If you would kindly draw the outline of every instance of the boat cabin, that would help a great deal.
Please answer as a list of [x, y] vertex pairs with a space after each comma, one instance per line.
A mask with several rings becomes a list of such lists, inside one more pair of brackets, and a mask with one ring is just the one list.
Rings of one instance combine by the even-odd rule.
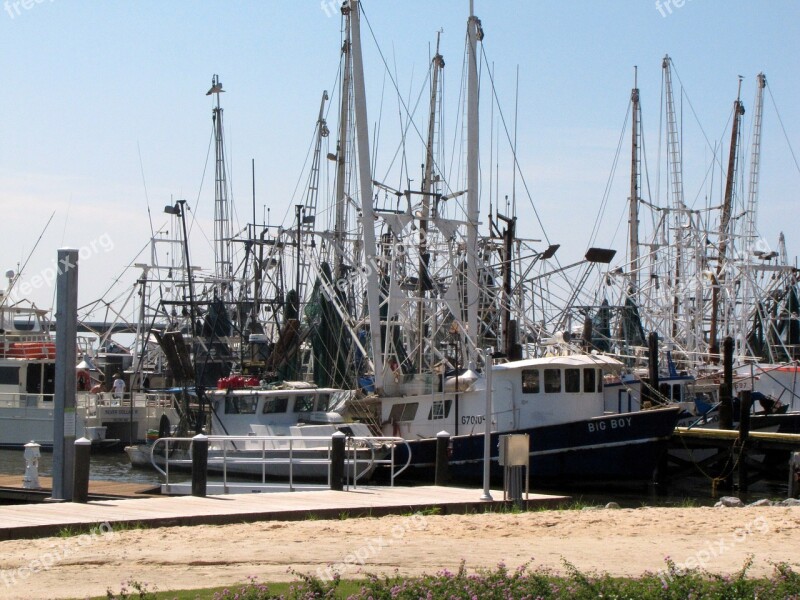
[[43, 322], [47, 312], [34, 307], [15, 304], [0, 307], [0, 406], [13, 407], [35, 407], [41, 402], [52, 402], [54, 391], [55, 367], [55, 346]]
[[[590, 355], [574, 355], [537, 358], [510, 362], [492, 366], [492, 400], [491, 427], [493, 431], [508, 432], [590, 418], [603, 414], [603, 382], [606, 371], [620, 368], [622, 364], [612, 358]], [[435, 437], [443, 429], [452, 435], [480, 433], [484, 432], [486, 376], [480, 376], [465, 389], [381, 399], [384, 435], [399, 435], [408, 439]]]
[[354, 393], [331, 388], [304, 387], [277, 389], [247, 388], [228, 390], [215, 390], [211, 395], [213, 415], [212, 422], [212, 433], [219, 435], [253, 435], [253, 425], [264, 425], [270, 427], [277, 436], [282, 428], [306, 424], [337, 424], [345, 422], [340, 414], [333, 410], [345, 404]]

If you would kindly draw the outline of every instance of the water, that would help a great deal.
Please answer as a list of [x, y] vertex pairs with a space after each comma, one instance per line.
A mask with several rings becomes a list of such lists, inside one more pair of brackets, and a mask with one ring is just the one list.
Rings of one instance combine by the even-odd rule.
[[[671, 483], [666, 493], [654, 485], [589, 486], [577, 483], [570, 485], [560, 484], [554, 487], [537, 485], [535, 481], [531, 481], [531, 492], [571, 496], [574, 501], [589, 504], [603, 504], [613, 501], [618, 503], [624, 508], [634, 508], [644, 506], [709, 506], [714, 504], [721, 495], [736, 495], [749, 502], [764, 498], [773, 500], [787, 498], [788, 484], [787, 480], [769, 480], [752, 483], [747, 494], [719, 489], [715, 496], [712, 492], [712, 483], [710, 479], [701, 476], [680, 478]], [[93, 453], [91, 457], [90, 479], [149, 484], [155, 487], [161, 483], [158, 474], [153, 470], [132, 468], [124, 452]], [[23, 475], [25, 468], [23, 452], [15, 450], [0, 450], [0, 474]], [[52, 477], [52, 453], [42, 453], [39, 464], [39, 475]], [[428, 485], [432, 482], [419, 482]]]
[[700, 476], [689, 476], [676, 479], [665, 489], [653, 484], [625, 485], [607, 486], [561, 485], [557, 487], [536, 487], [536, 492], [571, 496], [574, 502], [592, 505], [603, 505], [609, 502], [616, 502], [623, 508], [637, 508], [645, 506], [666, 507], [712, 506], [723, 496], [737, 496], [746, 504], [760, 499], [779, 500], [785, 499], [788, 494], [788, 481], [776, 480], [761, 481], [751, 484], [746, 494], [734, 490], [718, 489], [714, 493], [711, 479]]
[[[107, 453], [92, 453], [90, 467], [90, 480], [100, 480], [159, 485], [160, 481], [157, 472], [150, 470], [132, 468], [125, 452], [111, 452]], [[0, 474], [23, 475], [25, 470], [24, 452], [20, 450], [0, 450]], [[52, 477], [52, 454], [43, 452], [39, 461], [39, 476]]]

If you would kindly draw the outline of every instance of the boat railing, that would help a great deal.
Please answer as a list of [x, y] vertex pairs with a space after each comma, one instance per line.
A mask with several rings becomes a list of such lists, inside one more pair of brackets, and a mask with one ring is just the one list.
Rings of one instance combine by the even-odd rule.
[[[261, 484], [267, 486], [267, 466], [272, 465], [285, 465], [288, 470], [288, 490], [295, 491], [295, 467], [302, 465], [328, 465], [327, 485], [331, 485], [332, 436], [237, 436], [207, 435], [209, 446], [208, 466], [222, 473], [223, 493], [229, 493], [229, 465], [247, 465], [260, 468]], [[402, 437], [346, 436], [345, 457], [346, 486], [356, 488], [359, 480], [379, 466], [384, 465], [389, 467], [392, 487], [396, 477], [409, 467], [411, 460], [411, 449]], [[194, 437], [168, 437], [155, 440], [150, 448], [150, 460], [153, 467], [165, 478], [165, 492], [170, 493], [170, 465], [184, 471], [192, 466]], [[405, 446], [407, 459], [403, 465], [396, 465], [396, 448], [401, 444]], [[185, 458], [174, 456], [176, 448], [188, 446], [189, 450]], [[163, 458], [164, 469], [159, 464], [159, 457]]]
[[77, 402], [79, 406], [84, 406], [88, 408], [103, 407], [130, 407], [132, 401], [135, 408], [142, 408], [142, 407], [163, 409], [164, 408], [174, 408], [175, 402], [174, 395], [168, 393], [146, 392], [141, 392], [125, 393], [121, 397], [112, 392], [92, 392], [82, 391], [77, 393]]
[[12, 392], [0, 392], [0, 407], [7, 408], [37, 409], [44, 408], [52, 409], [54, 396], [53, 394], [30, 393], [16, 391]]

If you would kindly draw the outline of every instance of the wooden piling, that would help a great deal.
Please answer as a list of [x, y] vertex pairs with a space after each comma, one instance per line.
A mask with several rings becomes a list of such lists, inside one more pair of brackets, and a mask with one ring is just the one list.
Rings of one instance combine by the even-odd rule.
[[201, 497], [205, 497], [207, 490], [207, 475], [208, 453], [208, 437], [202, 434], [198, 434], [192, 438], [192, 496]]
[[720, 429], [733, 429], [732, 397], [733, 383], [732, 367], [733, 363], [733, 338], [729, 336], [724, 339], [723, 346], [723, 382], [720, 388], [720, 392], [719, 425]]
[[344, 487], [345, 469], [344, 465], [345, 461], [345, 449], [346, 435], [339, 431], [332, 435], [330, 474], [330, 489], [336, 491], [342, 491]]
[[738, 483], [740, 491], [747, 491], [749, 484], [749, 476], [747, 464], [747, 452], [748, 440], [750, 432], [750, 416], [752, 404], [751, 390], [743, 390], [740, 394], [740, 410], [739, 431], [737, 453], [738, 451]]
[[73, 481], [72, 485], [73, 489], [72, 502], [81, 503], [88, 503], [91, 445], [91, 441], [84, 437], [74, 441], [74, 450]]

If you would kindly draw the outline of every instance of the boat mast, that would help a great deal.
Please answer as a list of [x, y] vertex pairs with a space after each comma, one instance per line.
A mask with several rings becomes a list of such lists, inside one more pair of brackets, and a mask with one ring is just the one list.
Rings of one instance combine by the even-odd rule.
[[727, 250], [731, 236], [730, 222], [737, 169], [738, 146], [739, 142], [741, 118], [744, 113], [744, 106], [740, 99], [742, 78], [740, 76], [737, 97], [734, 104], [734, 112], [731, 133], [730, 149], [725, 191], [720, 221], [716, 275], [712, 288], [712, 301], [709, 340], [709, 352], [712, 356], [719, 354], [718, 333], [719, 308], [720, 300], [720, 284], [723, 270], [726, 266]]
[[364, 253], [365, 263], [362, 268], [367, 280], [367, 295], [368, 311], [375, 391], [380, 394], [383, 388], [383, 369], [380, 314], [380, 288], [377, 258], [376, 254], [375, 223], [369, 142], [369, 124], [367, 118], [367, 111], [362, 51], [360, 40], [360, 27], [359, 0], [350, 0], [352, 37], [351, 43], [353, 74], [356, 136], [361, 204], [361, 221], [364, 245]]
[[479, 183], [479, 120], [477, 54], [477, 42], [484, 38], [480, 20], [474, 14], [474, 1], [470, 0], [470, 16], [468, 20], [468, 72], [467, 95], [467, 246], [466, 250], [467, 272], [467, 319], [466, 334], [470, 351], [476, 353], [479, 341], [478, 320], [479, 297], [478, 274], [478, 263]]
[[220, 104], [220, 93], [225, 92], [217, 74], [212, 76], [212, 86], [206, 95], [215, 95], [216, 106], [212, 109], [212, 120], [214, 129], [216, 169], [215, 176], [215, 209], [214, 213], [215, 233], [214, 237], [215, 259], [215, 275], [220, 281], [229, 279], [232, 274], [232, 265], [229, 253], [229, 247], [231, 236], [224, 149], [223, 132], [223, 110]]
[[637, 293], [639, 288], [639, 201], [641, 152], [640, 154], [641, 116], [639, 100], [638, 77], [638, 69], [634, 66], [634, 86], [631, 93], [632, 115], [631, 169], [629, 220], [629, 241], [630, 263], [629, 268], [632, 294]]
[[756, 234], [757, 207], [760, 167], [761, 142], [763, 113], [763, 91], [766, 85], [766, 78], [763, 72], [757, 75], [757, 90], [754, 108], [753, 127], [753, 138], [751, 150], [750, 172], [748, 190], [747, 217], [746, 221], [747, 229], [745, 243], [749, 256], [752, 252]]
[[418, 293], [419, 298], [417, 327], [419, 343], [418, 342], [417, 372], [423, 372], [425, 365], [425, 342], [428, 338], [428, 330], [426, 322], [426, 294], [433, 288], [429, 270], [430, 256], [428, 249], [428, 221], [430, 217], [430, 200], [434, 193], [433, 171], [434, 159], [434, 141], [436, 130], [436, 116], [439, 97], [439, 75], [445, 64], [442, 56], [439, 52], [441, 31], [437, 35], [436, 53], [432, 60], [432, 68], [430, 106], [424, 175], [422, 185], [422, 200], [420, 214], [419, 234], [420, 238], [419, 248]]
[[675, 212], [675, 275], [673, 282], [672, 339], [676, 340], [678, 331], [678, 317], [680, 310], [682, 282], [685, 273], [682, 223], [685, 211], [682, 177], [682, 164], [681, 153], [675, 109], [671, 73], [671, 59], [667, 54], [662, 63], [665, 79], [667, 122], [668, 165], [671, 177], [673, 208]]
[[336, 157], [337, 165], [335, 199], [336, 206], [334, 230], [334, 240], [335, 264], [334, 273], [337, 280], [343, 279], [345, 218], [347, 205], [346, 190], [348, 140], [352, 65], [350, 5], [344, 3], [341, 9], [344, 21], [345, 32], [342, 50], [342, 74], [338, 145]]
[[754, 256], [756, 236], [756, 228], [761, 146], [763, 114], [763, 91], [766, 85], [766, 75], [762, 72], [757, 75], [757, 89], [754, 107], [751, 154], [747, 204], [745, 218], [744, 255], [743, 265], [742, 292], [743, 307], [739, 329], [740, 335], [736, 337], [740, 352], [745, 347], [746, 342], [743, 338], [750, 325], [751, 310], [758, 310], [758, 302], [750, 306], [748, 297], [750, 294], [752, 273], [750, 263]]
[[296, 290], [301, 303], [306, 301], [304, 290], [308, 273], [308, 262], [305, 258], [305, 253], [301, 251], [304, 238], [313, 236], [316, 219], [319, 191], [320, 169], [321, 155], [323, 140], [329, 136], [329, 130], [325, 118], [325, 105], [329, 97], [326, 89], [322, 94], [316, 127], [316, 137], [305, 202], [303, 206], [298, 205], [296, 215], [298, 231], [296, 241], [297, 245], [296, 270]]

